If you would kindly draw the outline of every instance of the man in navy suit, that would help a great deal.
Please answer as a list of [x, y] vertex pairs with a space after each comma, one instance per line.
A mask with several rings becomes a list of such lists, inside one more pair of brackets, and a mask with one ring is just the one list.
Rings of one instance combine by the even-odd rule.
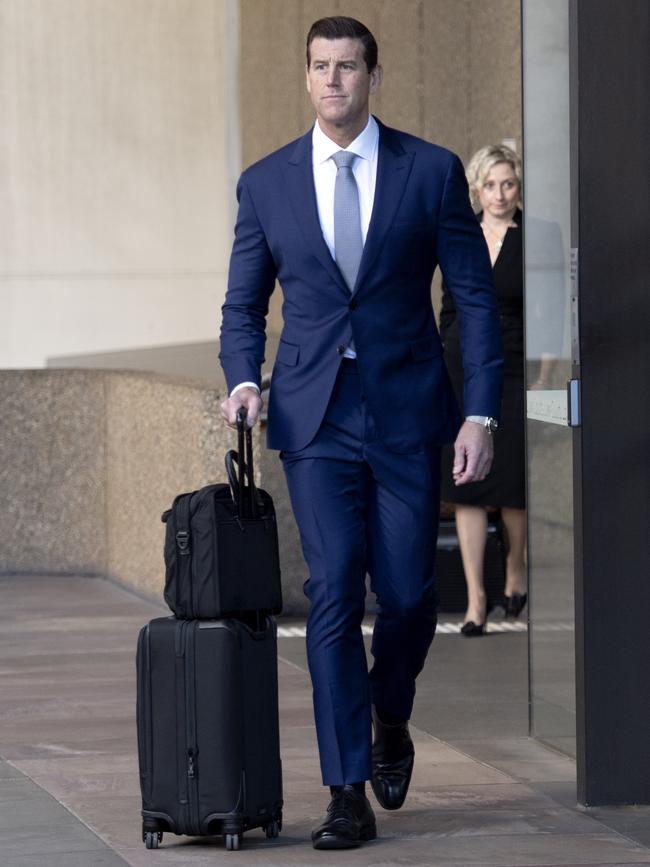
[[[408, 728], [418, 676], [435, 632], [434, 560], [439, 503], [440, 445], [455, 439], [454, 477], [458, 485], [485, 477], [493, 455], [490, 434], [499, 410], [502, 362], [489, 256], [470, 204], [462, 164], [451, 152], [383, 125], [369, 114], [369, 97], [382, 83], [376, 42], [366, 27], [354, 19], [338, 17], [317, 20], [307, 36], [307, 87], [317, 118], [312, 131], [245, 170], [238, 184], [239, 209], [222, 325], [220, 357], [231, 395], [221, 406], [225, 421], [233, 426], [238, 408], [247, 407], [249, 424], [255, 424], [260, 408], [260, 371], [264, 356], [266, 314], [276, 278], [282, 286], [284, 326], [273, 371], [268, 416], [268, 447], [280, 450], [309, 573], [305, 591], [310, 601], [307, 644], [323, 782], [332, 790], [326, 818], [311, 836], [316, 849], [347, 848], [376, 837], [375, 817], [364, 792], [368, 778], [381, 806], [396, 810], [405, 800], [415, 756]], [[445, 369], [430, 297], [432, 274], [439, 264], [459, 311], [465, 376], [463, 423]], [[373, 666], [369, 673], [362, 637], [366, 573], [379, 603], [372, 644]]]

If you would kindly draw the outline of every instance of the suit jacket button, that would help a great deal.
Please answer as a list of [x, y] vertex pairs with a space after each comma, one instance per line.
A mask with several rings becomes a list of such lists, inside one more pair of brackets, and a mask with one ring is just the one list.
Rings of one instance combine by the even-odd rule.
[[350, 301], [348, 306], [349, 310], [353, 311], [353, 310], [357, 309], [357, 303], [356, 299], [354, 299]]
[[343, 355], [345, 352], [346, 351], [346, 347], [343, 345], [338, 345], [336, 350], [339, 355]]

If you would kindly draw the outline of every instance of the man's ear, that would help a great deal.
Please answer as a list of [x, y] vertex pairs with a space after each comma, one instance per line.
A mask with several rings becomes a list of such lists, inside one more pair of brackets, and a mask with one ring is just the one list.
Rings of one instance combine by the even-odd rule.
[[306, 88], [308, 93], [311, 93], [311, 88], [309, 76], [309, 67], [308, 64], [305, 68], [306, 84]]
[[380, 86], [383, 79], [383, 70], [382, 66], [378, 64], [372, 71], [370, 74], [371, 81], [370, 82], [370, 94], [376, 93]]

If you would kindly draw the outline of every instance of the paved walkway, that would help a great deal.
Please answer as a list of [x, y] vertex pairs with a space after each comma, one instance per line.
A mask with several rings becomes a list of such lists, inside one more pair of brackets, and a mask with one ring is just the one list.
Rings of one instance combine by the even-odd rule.
[[[514, 710], [523, 703], [497, 701], [485, 705], [486, 720], [497, 720], [499, 727], [480, 725], [483, 706], [468, 696], [457, 702], [455, 695], [495, 676], [484, 668], [498, 650], [502, 660], [523, 659], [525, 635], [509, 633], [469, 642], [455, 635], [441, 636], [422, 678], [414, 734], [417, 758], [411, 793], [403, 810], [392, 814], [377, 809], [380, 839], [357, 850], [336, 853], [313, 852], [308, 833], [320, 818], [327, 800], [319, 780], [311, 712], [311, 696], [301, 637], [281, 637], [279, 669], [285, 797], [284, 828], [279, 839], [268, 842], [258, 830], [247, 834], [241, 852], [225, 853], [221, 839], [199, 840], [166, 836], [159, 851], [146, 851], [141, 843], [134, 707], [135, 687], [134, 652], [139, 626], [165, 609], [100, 579], [65, 577], [0, 578], [0, 864], [5, 867], [70, 867], [166, 865], [184, 867], [225, 864], [254, 865], [386, 865], [436, 865], [440, 867], [555, 867], [650, 864], [650, 811], [646, 808], [588, 811], [576, 808], [574, 763], [525, 737], [525, 712]], [[452, 679], [441, 677], [444, 666], [455, 675]]]

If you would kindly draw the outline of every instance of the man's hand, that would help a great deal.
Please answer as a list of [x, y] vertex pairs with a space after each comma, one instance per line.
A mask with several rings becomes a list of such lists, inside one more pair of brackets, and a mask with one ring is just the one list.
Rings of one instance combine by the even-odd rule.
[[232, 428], [236, 428], [236, 418], [237, 412], [243, 405], [247, 410], [247, 422], [249, 427], [253, 427], [257, 420], [263, 403], [259, 393], [255, 388], [247, 387], [243, 387], [221, 404], [221, 414], [227, 425]]
[[475, 422], [465, 421], [460, 430], [454, 444], [454, 461], [452, 471], [454, 481], [457, 486], [484, 479], [491, 467], [493, 456], [493, 444], [491, 436], [483, 426]]

